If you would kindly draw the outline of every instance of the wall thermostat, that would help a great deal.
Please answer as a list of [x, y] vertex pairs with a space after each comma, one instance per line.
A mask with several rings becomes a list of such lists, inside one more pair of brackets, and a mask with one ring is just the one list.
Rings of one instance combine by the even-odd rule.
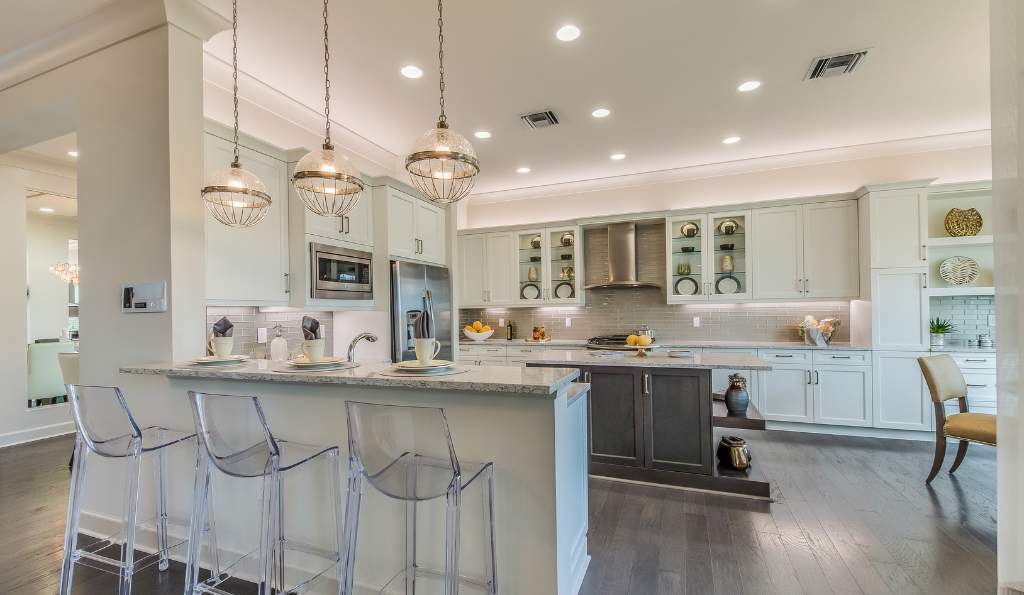
[[123, 313], [147, 313], [166, 312], [167, 308], [166, 293], [166, 281], [158, 282], [123, 284], [121, 297]]

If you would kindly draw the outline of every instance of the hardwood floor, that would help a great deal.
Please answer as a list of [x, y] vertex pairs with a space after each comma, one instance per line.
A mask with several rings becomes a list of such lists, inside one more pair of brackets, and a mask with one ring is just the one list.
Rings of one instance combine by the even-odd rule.
[[[721, 594], [727, 595], [859, 593], [876, 594], [990, 594], [996, 591], [995, 450], [974, 446], [955, 477], [943, 471], [929, 488], [923, 483], [931, 462], [931, 443], [926, 443], [777, 432], [740, 433], [752, 443], [754, 459], [773, 483], [774, 503], [593, 479], [591, 483], [591, 565], [581, 592], [585, 595]], [[68, 480], [67, 457], [73, 440], [65, 437], [0, 450], [0, 593], [7, 595], [53, 595], [58, 585]], [[182, 593], [182, 565], [176, 564], [166, 574], [150, 569], [137, 574], [135, 593], [159, 595]], [[75, 572], [76, 595], [106, 595], [117, 591], [111, 576], [81, 568]]]

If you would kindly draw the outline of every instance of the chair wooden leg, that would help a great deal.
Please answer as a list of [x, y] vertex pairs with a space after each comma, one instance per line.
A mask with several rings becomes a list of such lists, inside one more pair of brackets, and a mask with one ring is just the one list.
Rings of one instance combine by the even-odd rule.
[[953, 474], [958, 468], [964, 459], [968, 449], [969, 442], [965, 440], [960, 440], [956, 456], [953, 464], [949, 471], [950, 474]]
[[933, 465], [928, 477], [926, 480], [926, 484], [930, 484], [939, 471], [943, 462], [946, 448], [945, 436], [940, 433], [936, 437], [935, 445], [936, 445]]

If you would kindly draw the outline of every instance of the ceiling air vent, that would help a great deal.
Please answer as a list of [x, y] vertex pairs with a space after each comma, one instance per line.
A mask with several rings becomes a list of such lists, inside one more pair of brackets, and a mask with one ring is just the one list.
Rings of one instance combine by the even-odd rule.
[[531, 129], [537, 129], [550, 127], [558, 124], [558, 118], [551, 109], [539, 112], [526, 114], [520, 116], [523, 122]]
[[837, 76], [847, 74], [852, 72], [866, 55], [868, 50], [863, 50], [859, 51], [854, 51], [836, 55], [819, 57], [814, 59], [805, 78], [807, 80]]

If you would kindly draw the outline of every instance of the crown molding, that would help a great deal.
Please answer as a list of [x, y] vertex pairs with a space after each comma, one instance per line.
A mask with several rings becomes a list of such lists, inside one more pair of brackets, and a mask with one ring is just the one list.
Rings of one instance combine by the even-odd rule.
[[932, 136], [816, 150], [646, 172], [489, 192], [470, 195], [468, 200], [477, 205], [578, 194], [600, 191], [625, 189], [658, 184], [742, 174], [889, 156], [975, 147], [991, 146], [991, 135], [989, 129]]

